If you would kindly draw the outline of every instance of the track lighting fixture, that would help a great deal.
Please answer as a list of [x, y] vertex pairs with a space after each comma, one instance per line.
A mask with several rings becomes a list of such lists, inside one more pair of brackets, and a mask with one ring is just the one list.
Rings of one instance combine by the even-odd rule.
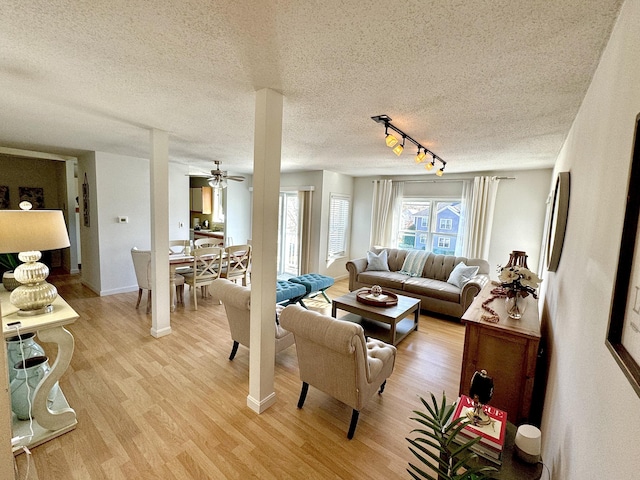
[[[432, 156], [432, 162], [425, 164], [425, 168], [430, 171], [435, 165], [436, 160], [441, 164], [441, 168], [435, 172], [437, 176], [442, 176], [447, 162], [442, 159], [391, 123], [391, 118], [385, 115], [370, 117], [378, 123], [384, 124], [385, 128], [385, 142], [388, 147], [392, 148], [394, 153], [399, 156], [403, 152], [405, 145], [405, 141], [407, 140], [414, 144], [418, 149], [415, 159], [416, 164], [424, 161], [427, 154]], [[391, 129], [402, 137], [402, 143], [400, 144], [397, 137], [389, 133], [389, 129]]]

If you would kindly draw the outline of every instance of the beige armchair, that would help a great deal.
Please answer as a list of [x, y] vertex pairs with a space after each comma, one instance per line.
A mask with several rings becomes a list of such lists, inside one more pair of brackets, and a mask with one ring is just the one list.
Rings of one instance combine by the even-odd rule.
[[347, 437], [351, 440], [355, 432], [360, 411], [375, 392], [382, 393], [387, 379], [393, 371], [397, 351], [395, 347], [378, 340], [365, 341], [364, 333], [361, 325], [336, 319], [295, 305], [286, 306], [279, 318], [282, 327], [292, 332], [295, 338], [302, 388], [297, 407], [302, 408], [310, 385], [330, 395], [354, 409]]
[[[211, 287], [214, 298], [221, 300], [225, 309], [231, 335], [233, 341], [233, 345], [229, 360], [233, 360], [240, 344], [248, 348], [250, 347], [250, 301], [251, 291], [250, 287], [242, 286], [235, 283], [229, 280], [219, 278], [212, 283]], [[294, 344], [294, 337], [292, 333], [287, 331], [276, 323], [275, 334], [275, 352], [277, 353]], [[274, 307], [274, 320], [276, 311]]]

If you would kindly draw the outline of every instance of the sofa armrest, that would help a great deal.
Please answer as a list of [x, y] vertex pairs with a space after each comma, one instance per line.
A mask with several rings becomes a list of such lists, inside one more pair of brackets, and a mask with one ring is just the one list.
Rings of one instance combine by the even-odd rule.
[[489, 275], [483, 274], [479, 274], [474, 277], [468, 282], [464, 285], [461, 291], [461, 303], [463, 310], [463, 312], [467, 310], [473, 301], [475, 297], [485, 286], [489, 281]]
[[367, 259], [364, 257], [360, 258], [351, 260], [346, 263], [346, 268], [349, 273], [349, 290], [352, 291], [356, 289], [355, 284], [358, 274], [366, 270], [368, 264]]

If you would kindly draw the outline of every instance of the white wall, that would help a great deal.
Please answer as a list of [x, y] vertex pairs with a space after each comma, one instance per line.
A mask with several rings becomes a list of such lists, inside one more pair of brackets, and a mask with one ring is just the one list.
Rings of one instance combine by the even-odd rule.
[[[107, 295], [137, 290], [137, 284], [129, 250], [135, 246], [141, 249], [149, 249], [151, 244], [150, 231], [150, 167], [148, 159], [130, 157], [101, 152], [94, 152], [79, 159], [80, 206], [82, 210], [82, 184], [85, 171], [89, 182], [91, 223], [89, 227], [84, 227], [82, 213], [80, 217], [82, 249], [83, 253], [82, 282], [98, 294]], [[169, 221], [170, 238], [189, 238], [189, 183], [187, 166], [169, 163], [169, 196], [170, 200]], [[119, 216], [128, 217], [128, 223], [118, 223]]]
[[616, 271], [625, 206], [635, 118], [640, 110], [640, 38], [637, 31], [640, 21], [640, 0], [627, 0], [623, 8], [571, 131], [557, 160], [556, 171], [569, 171], [571, 175], [570, 203], [564, 247], [557, 272], [547, 274], [543, 284], [545, 288], [543, 326], [548, 331], [549, 371], [542, 426], [544, 460], [551, 468], [554, 479], [634, 479], [640, 475], [640, 457], [637, 452], [640, 445], [640, 399], [605, 346], [610, 306]]
[[225, 237], [232, 237], [234, 244], [243, 244], [249, 239], [251, 239], [251, 208], [252, 197], [250, 189], [251, 181], [251, 176], [245, 175], [246, 179], [242, 182], [228, 181], [228, 185], [226, 189], [225, 228]]

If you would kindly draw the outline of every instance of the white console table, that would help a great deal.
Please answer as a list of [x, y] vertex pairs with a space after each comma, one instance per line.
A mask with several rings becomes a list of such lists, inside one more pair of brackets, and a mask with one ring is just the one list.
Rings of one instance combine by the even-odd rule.
[[[45, 314], [30, 316], [18, 316], [16, 307], [9, 303], [9, 293], [0, 284], [0, 300], [1, 306], [3, 335], [5, 339], [17, 335], [16, 330], [7, 326], [13, 322], [20, 322], [19, 333], [25, 333], [36, 332], [39, 342], [56, 344], [58, 348], [57, 356], [53, 362], [50, 371], [36, 388], [32, 406], [34, 435], [24, 443], [30, 448], [37, 446], [51, 439], [74, 429], [77, 424], [76, 413], [68, 404], [61, 389], [50, 408], [47, 404], [47, 396], [52, 387], [60, 378], [69, 366], [74, 351], [74, 337], [63, 327], [76, 321], [78, 315], [59, 295], [53, 303], [53, 311]], [[29, 421], [20, 421], [12, 412], [12, 421], [13, 437], [20, 436], [31, 436]]]

